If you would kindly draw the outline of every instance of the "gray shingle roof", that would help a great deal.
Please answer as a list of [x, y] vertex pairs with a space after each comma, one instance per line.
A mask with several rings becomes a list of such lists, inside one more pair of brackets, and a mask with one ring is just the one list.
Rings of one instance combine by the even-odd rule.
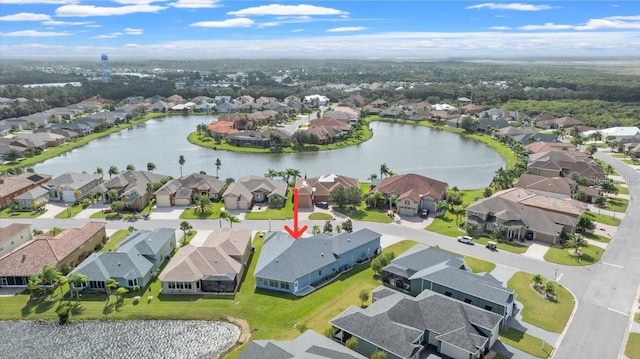
[[463, 266], [464, 262], [461, 256], [452, 253], [441, 249], [420, 244], [417, 244], [404, 253], [400, 256], [396, 258], [386, 267], [382, 270], [407, 278], [413, 278], [420, 277], [435, 271], [450, 267], [459, 268]]
[[[438, 339], [462, 349], [470, 353], [476, 353], [479, 349], [488, 339], [476, 327], [485, 328], [491, 330], [498, 326], [502, 318], [500, 315], [475, 307], [430, 291], [425, 291], [415, 298], [399, 293], [387, 296], [377, 300], [367, 309], [363, 309], [353, 306], [330, 321], [331, 324], [359, 337], [377, 346], [402, 357], [408, 358], [412, 355], [415, 349], [413, 342], [421, 333], [427, 330], [439, 336]], [[418, 334], [412, 338], [414, 333]]]
[[292, 358], [301, 359], [366, 359], [365, 357], [311, 330], [307, 330], [295, 339], [290, 341], [259, 340], [251, 342], [240, 356], [239, 359], [288, 359]]
[[295, 240], [285, 232], [270, 232], [265, 239], [261, 254], [255, 269], [255, 276], [257, 277], [291, 282], [309, 273], [335, 262], [337, 257], [348, 251], [380, 238], [380, 234], [367, 229], [363, 229], [356, 232], [330, 236], [324, 234]]
[[447, 268], [423, 277], [430, 281], [441, 284], [447, 287], [464, 292], [479, 298], [485, 299], [492, 302], [506, 306], [513, 302], [514, 295], [512, 290], [504, 287], [493, 280], [462, 270], [454, 268]]

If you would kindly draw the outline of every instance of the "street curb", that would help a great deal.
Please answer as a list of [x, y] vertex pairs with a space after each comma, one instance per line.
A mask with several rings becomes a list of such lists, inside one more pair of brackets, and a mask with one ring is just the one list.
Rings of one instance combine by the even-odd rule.
[[579, 302], [576, 296], [568, 287], [564, 286], [563, 287], [573, 296], [575, 303], [573, 310], [562, 332], [556, 341], [554, 348], [549, 356], [550, 359], [554, 358], [557, 348], [561, 345], [562, 341], [568, 330], [577, 311], [579, 304]]
[[618, 358], [625, 358], [624, 354], [629, 335], [631, 332], [631, 328], [633, 325], [634, 317], [637, 312], [635, 308], [638, 304], [638, 300], [640, 296], [640, 286], [639, 286], [633, 301], [629, 317], [627, 328], [623, 337], [623, 341], [618, 354]]

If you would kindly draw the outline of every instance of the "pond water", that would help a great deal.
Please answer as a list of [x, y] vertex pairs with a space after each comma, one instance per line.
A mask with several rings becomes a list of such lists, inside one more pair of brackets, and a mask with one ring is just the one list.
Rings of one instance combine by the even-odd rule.
[[369, 124], [374, 133], [373, 138], [359, 145], [328, 151], [300, 153], [261, 154], [217, 151], [190, 144], [187, 140], [188, 133], [195, 131], [197, 125], [215, 120], [214, 116], [171, 116], [148, 121], [138, 127], [116, 133], [35, 166], [35, 171], [56, 176], [68, 171], [87, 172], [92, 173], [100, 166], [106, 173], [113, 164], [121, 171], [129, 164], [133, 164], [137, 170], [146, 170], [147, 162], [152, 162], [158, 167], [154, 172], [180, 177], [179, 155], [183, 155], [186, 161], [182, 169], [184, 174], [202, 171], [215, 176], [215, 161], [218, 157], [222, 163], [219, 173], [220, 178], [237, 178], [248, 175], [263, 175], [270, 169], [280, 170], [295, 168], [310, 177], [333, 173], [349, 176], [364, 181], [373, 173], [379, 174], [380, 164], [385, 163], [395, 173], [415, 173], [434, 178], [463, 189], [481, 188], [488, 185], [499, 167], [504, 166], [504, 162], [497, 152], [485, 145], [449, 132], [431, 129], [421, 126], [376, 122]]
[[72, 322], [60, 327], [56, 322], [12, 321], [0, 321], [0, 357], [5, 359], [44, 358], [100, 358], [104, 359], [117, 358], [196, 358], [200, 359], [217, 358], [237, 341], [241, 330], [233, 324], [222, 322], [162, 320], [151, 320], [149, 321], [94, 321]]

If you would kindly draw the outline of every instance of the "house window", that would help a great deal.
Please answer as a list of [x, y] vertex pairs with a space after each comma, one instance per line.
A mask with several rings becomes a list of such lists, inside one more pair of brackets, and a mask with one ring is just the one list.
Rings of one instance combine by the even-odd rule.
[[319, 277], [320, 276], [322, 275], [322, 271], [320, 269], [318, 272]]
[[452, 296], [452, 293], [447, 291], [445, 291], [444, 295], [450, 297]]
[[465, 297], [464, 302], [468, 304], [472, 304], [472, 300], [467, 298], [466, 299]]
[[491, 311], [493, 310], [492, 306], [486, 305], [484, 309], [488, 310], [486, 311]]

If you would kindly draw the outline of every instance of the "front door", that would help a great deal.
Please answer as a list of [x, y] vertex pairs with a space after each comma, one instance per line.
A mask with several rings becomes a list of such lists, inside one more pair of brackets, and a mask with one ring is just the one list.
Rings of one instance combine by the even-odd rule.
[[298, 281], [294, 281], [294, 292], [297, 292], [298, 290]]
[[5, 277], [0, 277], [0, 286], [6, 286], [8, 285], [7, 278]]

